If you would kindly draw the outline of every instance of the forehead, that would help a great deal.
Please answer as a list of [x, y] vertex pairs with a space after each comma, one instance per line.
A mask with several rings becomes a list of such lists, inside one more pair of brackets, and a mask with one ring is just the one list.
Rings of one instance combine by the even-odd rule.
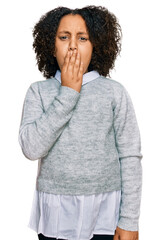
[[58, 31], [62, 31], [64, 30], [68, 31], [72, 31], [74, 30], [87, 32], [87, 29], [85, 21], [80, 15], [76, 14], [76, 15], [69, 14], [61, 18], [58, 29]]

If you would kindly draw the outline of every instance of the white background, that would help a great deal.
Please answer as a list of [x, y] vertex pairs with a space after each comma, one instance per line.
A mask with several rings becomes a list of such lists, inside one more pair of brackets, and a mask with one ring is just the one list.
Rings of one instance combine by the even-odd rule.
[[111, 77], [124, 85], [132, 98], [141, 134], [142, 144], [143, 185], [140, 222], [140, 240], [160, 239], [161, 195], [161, 158], [160, 154], [161, 134], [161, 116], [160, 112], [161, 96], [160, 80], [161, 46], [161, 19], [159, 1], [155, 0], [151, 1], [139, 0], [132, 1], [126, 0], [110, 0], [102, 1], [94, 0], [68, 1], [62, 0], [59, 5], [55, 1], [47, 0], [19, 1], [21, 0], [9, 1], [1, 1], [0, 26], [0, 57], [1, 61], [0, 88], [0, 109], [1, 113], [0, 120], [1, 155], [0, 164], [0, 235], [3, 240], [13, 239], [20, 240], [36, 240], [37, 236], [35, 232], [29, 229], [27, 226], [29, 218], [35, 185], [37, 170], [37, 161], [31, 161], [25, 158], [22, 153], [18, 141], [18, 133], [24, 97], [29, 86], [33, 82], [44, 79], [36, 66], [35, 54], [32, 48], [32, 29], [34, 25], [39, 19], [41, 15], [58, 6], [65, 6], [74, 8], [89, 5], [101, 5], [106, 7], [117, 16], [122, 27], [123, 35], [121, 56], [117, 59], [115, 70], [111, 73]]

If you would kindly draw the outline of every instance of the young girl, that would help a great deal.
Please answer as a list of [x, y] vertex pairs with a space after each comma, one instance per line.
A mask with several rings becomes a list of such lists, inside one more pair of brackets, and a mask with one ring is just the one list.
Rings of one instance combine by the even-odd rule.
[[36, 231], [39, 239], [50, 239], [87, 240], [91, 239], [138, 240], [138, 225], [140, 210], [141, 186], [142, 178], [140, 134], [131, 98], [123, 85], [107, 77], [109, 71], [113, 69], [115, 60], [121, 49], [121, 29], [115, 16], [104, 7], [88, 6], [81, 9], [72, 10], [64, 7], [59, 7], [45, 14], [35, 26], [33, 31], [34, 41], [33, 46], [36, 52], [38, 67], [47, 80], [32, 83], [27, 92], [24, 102], [23, 111], [19, 134], [19, 141], [24, 155], [31, 160], [39, 160], [37, 180], [29, 227]]

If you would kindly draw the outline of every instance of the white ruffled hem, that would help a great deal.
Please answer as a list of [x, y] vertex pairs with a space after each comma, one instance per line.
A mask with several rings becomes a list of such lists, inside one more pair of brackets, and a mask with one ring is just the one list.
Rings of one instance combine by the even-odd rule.
[[102, 194], [85, 196], [73, 196], [57, 195], [41, 192], [35, 190], [32, 208], [31, 212], [30, 219], [28, 226], [30, 228], [39, 234], [40, 233], [48, 237], [58, 238], [72, 240], [88, 240], [92, 238], [94, 234], [114, 235], [117, 225], [119, 217], [119, 211], [121, 195], [121, 191], [120, 190]]

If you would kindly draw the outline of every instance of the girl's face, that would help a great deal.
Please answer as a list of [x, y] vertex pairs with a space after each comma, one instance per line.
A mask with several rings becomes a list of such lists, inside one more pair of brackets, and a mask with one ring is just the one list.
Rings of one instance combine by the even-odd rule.
[[54, 56], [56, 57], [60, 70], [61, 70], [64, 63], [64, 59], [67, 53], [68, 49], [72, 50], [77, 49], [80, 54], [81, 58], [82, 63], [83, 61], [84, 67], [84, 72], [82, 73], [86, 73], [88, 71], [88, 67], [91, 60], [93, 48], [92, 44], [89, 39], [89, 35], [87, 29], [86, 24], [83, 18], [79, 15], [72, 15], [70, 14], [63, 17], [62, 18], [59, 25], [56, 35]]

